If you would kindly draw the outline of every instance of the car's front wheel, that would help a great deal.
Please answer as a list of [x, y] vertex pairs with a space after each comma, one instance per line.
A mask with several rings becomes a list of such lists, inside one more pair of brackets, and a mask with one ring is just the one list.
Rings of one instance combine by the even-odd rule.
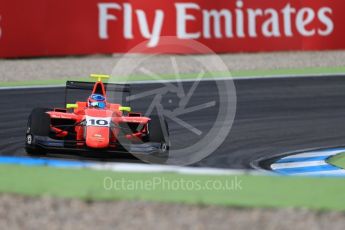
[[51, 109], [45, 108], [34, 108], [31, 113], [28, 119], [26, 134], [25, 145], [25, 149], [27, 154], [30, 155], [45, 155], [46, 151], [42, 148], [36, 145], [34, 140], [36, 136], [48, 136], [50, 131], [50, 117], [46, 112], [50, 110]]
[[160, 148], [158, 153], [157, 154], [158, 157], [169, 158], [170, 141], [168, 124], [166, 120], [165, 120], [163, 116], [153, 115], [149, 117], [151, 119], [148, 124], [149, 136], [150, 143], [151, 142], [160, 143]]

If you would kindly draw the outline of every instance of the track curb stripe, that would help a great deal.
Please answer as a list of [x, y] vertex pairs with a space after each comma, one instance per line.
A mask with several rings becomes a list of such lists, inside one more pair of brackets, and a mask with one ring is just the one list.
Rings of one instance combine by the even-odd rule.
[[328, 158], [328, 154], [327, 156], [308, 157], [301, 157], [297, 158], [299, 157], [293, 158], [284, 158], [277, 161], [277, 163], [290, 163], [298, 161], [300, 162], [315, 161], [324, 161]]
[[340, 153], [345, 152], [345, 148], [338, 148], [336, 149], [319, 150], [313, 151], [303, 152], [296, 154], [284, 157], [276, 161], [271, 165], [271, 169], [278, 174], [287, 175], [316, 176], [341, 176], [345, 177], [345, 170], [335, 166], [328, 164], [326, 160], [330, 157], [336, 155]]
[[330, 171], [335, 170], [339, 170], [339, 168], [326, 164], [324, 164], [324, 165], [300, 167], [292, 168], [286, 168], [276, 169], [275, 171], [280, 173], [283, 174], [298, 174], [305, 173]]

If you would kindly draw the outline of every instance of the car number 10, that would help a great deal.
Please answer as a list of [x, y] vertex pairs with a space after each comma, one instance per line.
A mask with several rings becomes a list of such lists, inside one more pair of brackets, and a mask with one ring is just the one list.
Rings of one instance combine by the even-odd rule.
[[90, 118], [88, 119], [87, 120], [87, 126], [100, 126], [105, 127], [103, 126], [108, 127], [110, 125], [110, 121], [106, 119], [94, 118]]

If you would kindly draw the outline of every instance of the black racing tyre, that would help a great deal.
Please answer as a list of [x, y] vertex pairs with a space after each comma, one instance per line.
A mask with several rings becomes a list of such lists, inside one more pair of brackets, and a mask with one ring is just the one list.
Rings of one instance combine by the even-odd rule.
[[151, 121], [150, 119], [148, 126], [149, 134], [149, 141], [152, 142], [156, 142], [161, 144], [160, 154], [158, 155], [164, 156], [168, 156], [170, 145], [169, 130], [167, 121], [165, 120], [163, 116], [153, 115], [151, 116], [150, 117]]
[[27, 129], [26, 134], [26, 138], [25, 147], [27, 154], [32, 155], [42, 155], [46, 154], [46, 151], [38, 146], [34, 145], [33, 142], [35, 136], [48, 136], [50, 131], [50, 117], [46, 112], [50, 110], [51, 109], [45, 108], [34, 108], [31, 113], [28, 119]]
[[28, 124], [28, 129], [30, 126], [30, 133], [34, 135], [43, 136], [48, 136], [50, 131], [50, 117], [46, 112], [50, 110], [51, 109], [45, 108], [34, 108], [31, 113], [29, 117]]

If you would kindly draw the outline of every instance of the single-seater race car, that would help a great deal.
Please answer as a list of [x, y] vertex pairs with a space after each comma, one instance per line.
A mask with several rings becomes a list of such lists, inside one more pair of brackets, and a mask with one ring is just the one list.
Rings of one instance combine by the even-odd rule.
[[[168, 125], [163, 116], [155, 115], [148, 117], [142, 116], [141, 113], [131, 112], [131, 107], [123, 105], [119, 103], [110, 103], [107, 99], [107, 92], [114, 92], [112, 99], [116, 93], [130, 93], [130, 85], [122, 84], [103, 83], [102, 79], [110, 77], [107, 75], [100, 75], [92, 74], [91, 77], [97, 78], [95, 83], [89, 82], [67, 81], [66, 86], [65, 98], [66, 108], [57, 108], [53, 109], [43, 108], [34, 108], [29, 116], [27, 125], [25, 146], [26, 152], [30, 155], [40, 155], [52, 152], [66, 153], [75, 151], [79, 152], [104, 153], [128, 153], [154, 156], [167, 157], [169, 150], [169, 134]], [[73, 98], [85, 98], [84, 101], [77, 101], [71, 105], [67, 103], [68, 97], [72, 94]], [[80, 92], [88, 91], [88, 98]]]

